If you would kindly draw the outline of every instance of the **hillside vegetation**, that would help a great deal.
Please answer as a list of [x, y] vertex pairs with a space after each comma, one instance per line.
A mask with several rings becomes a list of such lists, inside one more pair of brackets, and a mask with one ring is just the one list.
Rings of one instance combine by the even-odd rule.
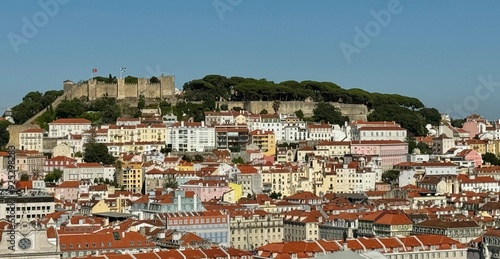
[[[57, 118], [68, 118], [81, 117], [89, 119], [96, 125], [114, 122], [118, 116], [139, 116], [138, 111], [142, 108], [160, 108], [163, 113], [172, 113], [180, 119], [185, 118], [192, 118], [196, 121], [204, 120], [204, 111], [228, 109], [225, 107], [216, 107], [216, 101], [275, 101], [277, 106], [282, 101], [304, 101], [308, 99], [318, 103], [314, 116], [309, 120], [341, 123], [347, 119], [341, 116], [340, 112], [325, 103], [332, 102], [337, 102], [366, 105], [372, 112], [368, 115], [368, 120], [375, 121], [395, 121], [408, 129], [410, 136], [422, 136], [427, 134], [425, 124], [439, 125], [440, 115], [436, 109], [425, 107], [421, 101], [416, 98], [393, 94], [371, 93], [358, 88], [345, 89], [331, 82], [304, 81], [300, 82], [290, 80], [278, 83], [264, 79], [260, 79], [237, 77], [227, 77], [219, 75], [208, 75], [200, 79], [196, 79], [184, 84], [184, 93], [175, 105], [160, 100], [146, 105], [144, 98], [140, 98], [131, 108], [129, 104], [121, 105], [115, 98], [105, 97], [89, 102], [83, 99], [63, 100], [56, 108], [50, 105], [58, 96], [62, 95], [63, 91], [31, 92], [26, 95], [21, 103], [13, 107], [13, 113], [16, 123], [20, 124], [26, 121], [40, 111], [46, 111], [37, 119], [37, 123], [43, 128], [48, 129], [47, 123]], [[116, 79], [110, 75], [108, 78], [98, 78], [99, 80], [112, 82]], [[136, 78], [127, 77], [131, 82]]]

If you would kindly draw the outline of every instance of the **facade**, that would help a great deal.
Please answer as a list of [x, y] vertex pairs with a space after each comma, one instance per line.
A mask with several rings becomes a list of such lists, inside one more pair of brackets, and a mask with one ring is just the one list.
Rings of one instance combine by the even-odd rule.
[[238, 125], [234, 126], [228, 125], [222, 125], [218, 126], [215, 126], [215, 133], [216, 149], [226, 149], [231, 151], [229, 152], [239, 152], [244, 150], [249, 140], [249, 129], [244, 125]]
[[407, 137], [407, 130], [398, 126], [363, 126], [358, 128], [353, 128], [352, 133], [352, 140], [392, 140], [405, 141]]
[[454, 139], [444, 134], [441, 135], [433, 138], [432, 141], [432, 150], [434, 154], [443, 155], [447, 153], [450, 149], [454, 147], [455, 144]]
[[115, 166], [105, 166], [98, 163], [74, 163], [66, 166], [63, 170], [63, 180], [77, 181], [83, 179], [101, 179], [99, 178], [107, 179], [110, 181], [114, 181]]
[[240, 173], [236, 174], [236, 182], [242, 186], [243, 196], [258, 194], [262, 193], [262, 176], [255, 167], [248, 165], [238, 165], [238, 170], [239, 168]]
[[[19, 190], [17, 194], [10, 194], [9, 190], [4, 189], [0, 191], [0, 219], [7, 219], [7, 215], [15, 215], [16, 223], [23, 219], [30, 221], [42, 218], [48, 214], [52, 213], [55, 209], [54, 197], [43, 191], [39, 190]], [[13, 202], [16, 205], [12, 208], [9, 203]]]
[[[51, 242], [52, 235], [55, 231], [53, 227], [48, 228], [40, 226], [33, 225], [27, 220], [22, 221], [19, 221], [14, 225], [12, 230], [7, 231], [3, 230], [1, 234], [0, 251], [0, 258], [7, 259], [22, 259], [26, 258], [35, 259], [58, 259], [62, 257], [57, 244]], [[14, 245], [13, 249], [10, 248]], [[12, 239], [13, 245], [11, 242]]]
[[255, 130], [250, 132], [249, 133], [250, 138], [249, 142], [257, 146], [264, 156], [274, 156], [276, 153], [276, 142], [274, 133], [270, 131]]
[[155, 197], [150, 200], [146, 203], [142, 205], [133, 206], [133, 210], [142, 211], [145, 219], [153, 219], [157, 214], [164, 213], [177, 213], [200, 212], [206, 210], [203, 206], [199, 197], [194, 192], [190, 191], [178, 190], [173, 191], [160, 193]]
[[58, 119], [49, 123], [49, 130], [48, 137], [53, 138], [59, 138], [66, 137], [69, 135], [74, 134], [78, 135], [83, 133], [91, 128], [91, 123], [89, 120], [80, 118], [67, 118], [62, 119]]
[[333, 139], [333, 130], [331, 125], [327, 124], [323, 124], [323, 123], [319, 124], [313, 123], [315, 124], [308, 123], [310, 124], [307, 124], [306, 128], [308, 132], [308, 140], [323, 140], [332, 141]]
[[43, 152], [43, 136], [44, 132], [43, 129], [38, 129], [34, 128], [32, 129], [28, 129], [23, 131], [19, 133], [19, 144], [20, 144], [19, 148], [22, 150], [34, 150], [38, 152]]
[[79, 198], [79, 194], [81, 189], [81, 181], [76, 180], [70, 181], [72, 180], [67, 180], [55, 187], [55, 198], [61, 200], [76, 200]]
[[221, 200], [225, 193], [229, 192], [230, 188], [225, 180], [191, 180], [179, 186], [179, 188], [186, 191], [191, 191], [195, 193], [200, 197], [201, 201], [208, 201], [214, 199]]
[[230, 218], [231, 242], [230, 240], [231, 247], [246, 250], [253, 250], [256, 248], [269, 243], [280, 242], [283, 240], [283, 217], [278, 214], [273, 214], [260, 210], [235, 210], [230, 212]]
[[192, 232], [204, 239], [206, 239], [218, 243], [223, 246], [229, 246], [231, 238], [229, 224], [229, 215], [226, 215], [219, 211], [203, 211], [205, 212], [177, 213], [165, 213], [162, 215], [165, 219], [167, 223], [167, 229], [171, 230], [186, 231]]
[[166, 142], [167, 146], [171, 148], [175, 151], [186, 152], [204, 152], [213, 150], [215, 147], [215, 128], [210, 126], [206, 126], [204, 122], [187, 122], [181, 121], [181, 122], [173, 124], [167, 128], [167, 135], [168, 137]]
[[458, 221], [438, 219], [430, 219], [419, 223], [415, 225], [412, 234], [434, 234], [446, 236], [452, 238], [461, 242], [462, 243], [468, 243], [472, 240], [480, 236], [483, 232], [481, 226], [472, 220], [464, 220]]
[[381, 159], [381, 165], [383, 170], [389, 170], [395, 165], [402, 162], [406, 162], [406, 157], [408, 153], [408, 144], [405, 142], [394, 140], [374, 140], [372, 141], [352, 141], [351, 146], [351, 154], [355, 155], [374, 156], [379, 156]]
[[142, 162], [129, 162], [122, 164], [122, 169], [118, 175], [118, 182], [121, 187], [126, 191], [131, 191], [134, 193], [141, 193], [142, 188], [144, 179], [144, 170]]
[[57, 156], [46, 160], [42, 170], [45, 172], [51, 172], [57, 169], [63, 171], [67, 166], [75, 164], [77, 160], [73, 158], [64, 156]]

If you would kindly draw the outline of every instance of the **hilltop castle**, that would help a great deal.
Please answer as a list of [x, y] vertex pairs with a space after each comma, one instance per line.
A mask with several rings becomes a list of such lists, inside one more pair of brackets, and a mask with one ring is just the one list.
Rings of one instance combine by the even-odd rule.
[[138, 78], [138, 83], [134, 84], [125, 83], [125, 79], [121, 78], [117, 79], [117, 83], [104, 83], [95, 79], [91, 79], [83, 83], [75, 83], [69, 80], [63, 81], [64, 95], [68, 98], [75, 98], [88, 97], [88, 100], [94, 100], [101, 97], [106, 96], [114, 97], [118, 99], [137, 98], [142, 94], [146, 99], [165, 98], [170, 98], [175, 96], [175, 83], [174, 76], [167, 76], [163, 75], [159, 77], [160, 83], [150, 83], [147, 78]]

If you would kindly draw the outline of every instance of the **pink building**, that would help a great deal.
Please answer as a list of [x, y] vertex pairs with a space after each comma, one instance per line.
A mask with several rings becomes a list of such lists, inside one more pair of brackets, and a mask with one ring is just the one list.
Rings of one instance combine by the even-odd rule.
[[45, 172], [51, 172], [55, 170], [56, 169], [63, 171], [66, 166], [73, 164], [77, 162], [77, 160], [70, 157], [62, 156], [57, 156], [46, 160], [42, 170]]
[[351, 153], [355, 155], [379, 156], [381, 159], [381, 166], [383, 170], [388, 170], [392, 168], [396, 164], [406, 161], [406, 157], [408, 153], [408, 145], [406, 142], [395, 140], [367, 140], [363, 141], [351, 141]]
[[80, 187], [80, 185], [79, 181], [65, 181], [59, 185], [55, 187], [55, 198], [61, 200], [77, 200], [78, 198], [79, 191]]
[[231, 191], [226, 181], [220, 180], [190, 180], [184, 184], [180, 185], [179, 188], [185, 191], [193, 191], [199, 197], [201, 201], [208, 201], [212, 199], [221, 199], [225, 192]]
[[480, 115], [476, 114], [472, 114], [466, 118], [466, 120], [463, 124], [462, 129], [468, 131], [469, 133], [469, 139], [473, 139], [477, 134], [486, 132], [486, 127], [487, 127], [489, 123], [483, 118]]
[[474, 161], [475, 165], [473, 166], [477, 167], [481, 166], [483, 164], [482, 155], [473, 149], [466, 149], [464, 150], [463, 150], [456, 155], [456, 157], [463, 159], [461, 160], [470, 161]]

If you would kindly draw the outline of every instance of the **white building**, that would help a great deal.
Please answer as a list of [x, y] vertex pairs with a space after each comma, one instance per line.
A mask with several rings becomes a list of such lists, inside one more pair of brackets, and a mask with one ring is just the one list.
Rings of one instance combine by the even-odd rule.
[[319, 124], [314, 123], [312, 124], [307, 124], [308, 135], [308, 139], [311, 140], [333, 140], [333, 130], [331, 126], [332, 125], [320, 123], [322, 124]]
[[494, 179], [490, 176], [480, 176], [460, 174], [458, 178], [460, 182], [460, 187], [462, 191], [470, 191], [479, 193], [480, 192], [500, 192], [500, 186], [498, 181]]
[[206, 126], [204, 122], [186, 122], [182, 121], [179, 123], [175, 123], [167, 128], [167, 136], [168, 136], [166, 141], [167, 147], [171, 147], [173, 151], [197, 152], [201, 152], [214, 149], [216, 145], [215, 144], [215, 128], [210, 126]]
[[78, 135], [87, 130], [91, 129], [91, 123], [89, 120], [81, 118], [65, 118], [63, 119], [58, 119], [50, 123], [49, 124], [49, 138], [55, 138], [66, 137], [67, 135], [74, 134]]
[[113, 166], [104, 166], [98, 163], [76, 163], [71, 165], [66, 166], [63, 170], [63, 181], [75, 181], [83, 179], [93, 179], [100, 178], [107, 179], [113, 182], [115, 169]]
[[248, 124], [249, 131], [257, 130], [270, 131], [274, 132], [275, 136], [275, 140], [278, 142], [284, 141], [285, 139], [284, 129], [285, 125], [277, 114], [261, 114], [259, 119], [252, 120], [248, 120], [247, 124]]
[[397, 126], [387, 127], [389, 126], [376, 126], [378, 127], [370, 126], [364, 126], [359, 128], [352, 128], [352, 134], [353, 140], [392, 140], [405, 141], [407, 137], [407, 130], [401, 127]]
[[300, 141], [307, 140], [308, 136], [308, 133], [305, 127], [301, 127], [296, 125], [294, 126], [288, 126], [284, 127], [284, 139], [282, 139], [286, 142], [296, 142]]
[[40, 129], [35, 128], [31, 129], [28, 129], [23, 131], [19, 133], [19, 139], [20, 149], [23, 150], [35, 150], [39, 152], [43, 152], [43, 129]]

